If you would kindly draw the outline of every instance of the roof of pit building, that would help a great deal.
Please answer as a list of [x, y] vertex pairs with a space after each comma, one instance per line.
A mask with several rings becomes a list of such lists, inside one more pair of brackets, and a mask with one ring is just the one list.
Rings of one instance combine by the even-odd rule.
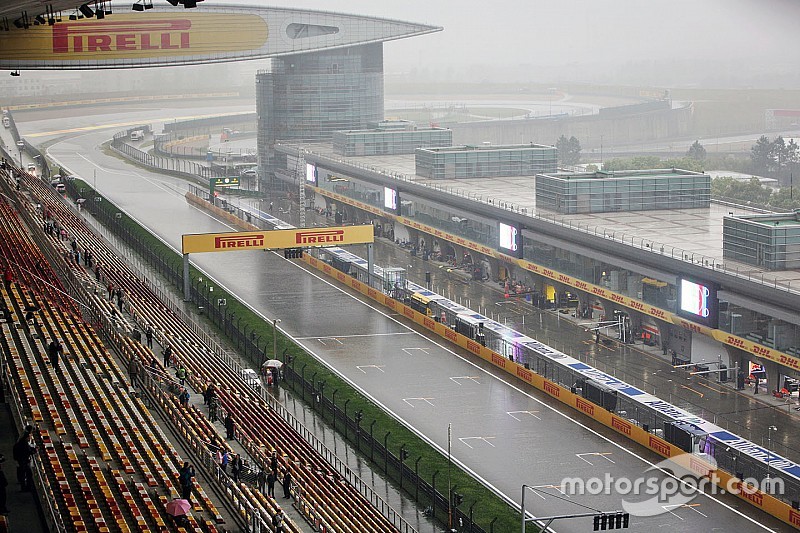
[[638, 170], [604, 171], [600, 170], [593, 172], [574, 172], [542, 173], [542, 175], [552, 178], [566, 181], [591, 180], [622, 179], [663, 179], [687, 176], [708, 176], [708, 174], [675, 168], [670, 169], [652, 169]]
[[793, 290], [800, 289], [800, 270], [771, 271], [723, 258], [723, 218], [730, 215], [743, 216], [758, 214], [764, 211], [749, 207], [713, 202], [706, 208], [566, 214], [538, 208], [535, 201], [535, 176], [485, 178], [429, 179], [416, 175], [414, 154], [347, 157], [334, 153], [331, 143], [301, 143], [281, 142], [276, 148], [282, 147], [291, 153], [301, 148], [311, 154], [373, 172], [380, 172], [384, 175], [486, 203], [512, 205], [530, 216], [546, 219], [607, 238], [618, 240], [641, 248], [662, 249], [671, 256], [702, 264], [725, 264], [727, 270], [737, 270], [740, 275], [751, 276], [758, 280], [775, 280], [780, 285], [789, 285]]

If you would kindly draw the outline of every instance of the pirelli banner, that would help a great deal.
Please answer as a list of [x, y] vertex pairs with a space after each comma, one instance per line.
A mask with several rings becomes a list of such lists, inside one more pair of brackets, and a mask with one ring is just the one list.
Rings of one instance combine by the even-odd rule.
[[[77, 11], [50, 14], [44, 13], [46, 2], [42, 1], [27, 11], [29, 26], [25, 28], [26, 19], [10, 19], [0, 33], [0, 69], [93, 69], [180, 65], [255, 59], [400, 38], [438, 31], [442, 28], [377, 18], [286, 8], [202, 5], [192, 10], [157, 4], [143, 12], [132, 12], [129, 5], [115, 5], [112, 13], [108, 2], [102, 8], [90, 1], [86, 7], [92, 10], [93, 17], [85, 17]], [[33, 19], [42, 13], [46, 22], [33, 24]], [[93, 14], [103, 11], [100, 17]]]
[[372, 225], [355, 226], [254, 231], [221, 233], [197, 234], [186, 234], [182, 236], [182, 254], [251, 250], [338, 246], [370, 243], [374, 242], [374, 229]]

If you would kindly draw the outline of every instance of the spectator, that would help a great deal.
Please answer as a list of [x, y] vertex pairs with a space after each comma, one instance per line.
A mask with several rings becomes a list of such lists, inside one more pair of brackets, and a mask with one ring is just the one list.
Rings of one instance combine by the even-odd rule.
[[208, 406], [212, 398], [216, 399], [216, 391], [215, 387], [213, 383], [209, 383], [209, 384], [203, 394], [204, 398], [204, 404]]
[[114, 286], [112, 282], [109, 282], [108, 286], [107, 287], [108, 295], [108, 299], [111, 300], [114, 294]]
[[218, 421], [217, 409], [218, 411], [218, 402], [216, 396], [210, 398], [208, 405], [209, 409], [209, 418], [212, 423]]
[[273, 516], [272, 523], [273, 524], [275, 533], [284, 533], [284, 514], [282, 509], [278, 509], [277, 513]]
[[183, 407], [188, 407], [188, 405], [190, 397], [190, 393], [189, 393], [187, 388], [183, 387], [182, 387], [179, 394], [178, 398], [180, 403]]
[[63, 354], [63, 347], [58, 338], [53, 338], [49, 344], [47, 349], [50, 360], [51, 365], [55, 368], [59, 368], [59, 356]]
[[241, 456], [238, 454], [234, 454], [231, 466], [232, 470], [232, 477], [235, 482], [239, 482], [243, 467]]
[[221, 458], [220, 459], [220, 465], [223, 471], [223, 472], [227, 473], [227, 467], [230, 461], [230, 455], [229, 453], [226, 449], [222, 454]]
[[100, 281], [101, 266], [102, 265], [98, 264], [94, 267], [94, 272], [96, 280], [96, 281]]
[[184, 462], [184, 464], [180, 471], [179, 481], [181, 486], [181, 497], [186, 500], [190, 501], [193, 484], [192, 478], [195, 476], [195, 471], [189, 462]]
[[17, 472], [17, 476], [23, 492], [29, 492], [33, 490], [33, 479], [31, 465], [31, 461], [36, 452], [36, 447], [33, 436], [33, 426], [28, 425], [23, 434], [14, 446], [13, 451], [13, 456], [18, 465]]
[[162, 352], [164, 359], [163, 358], [163, 363], [165, 368], [168, 368], [170, 365], [172, 354], [172, 349], [171, 345], [167, 344], [167, 345]]
[[148, 348], [152, 349], [153, 337], [153, 330], [152, 326], [148, 324], [146, 329], [145, 331], [145, 335], [147, 343]]
[[139, 327], [134, 327], [131, 334], [132, 338], [134, 338], [137, 342], [141, 342], [141, 339], [142, 335], [138, 328]]
[[270, 471], [268, 475], [266, 480], [267, 484], [267, 495], [270, 497], [275, 498], [275, 492], [274, 494], [275, 484], [277, 481], [277, 471]]
[[178, 379], [181, 386], [184, 386], [187, 375], [187, 371], [183, 365], [182, 363], [178, 369], [177, 368], [176, 374], [176, 378]]
[[226, 416], [224, 423], [226, 430], [226, 437], [229, 441], [235, 438], [235, 423], [230, 413], [229, 412]]
[[278, 469], [278, 465], [277, 452], [273, 450], [273, 451], [270, 458], [270, 468], [273, 472], [277, 473]]
[[10, 268], [6, 267], [4, 271], [3, 278], [6, 288], [7, 289], [9, 289], [11, 284], [13, 280], [13, 276], [12, 272]]
[[284, 498], [288, 499], [291, 495], [290, 491], [291, 485], [291, 474], [288, 469], [284, 469], [284, 474], [282, 482], [283, 488]]
[[260, 492], [265, 493], [266, 491], [267, 481], [268, 475], [263, 465], [259, 469], [259, 471], [256, 476], [256, 486]]
[[131, 384], [135, 386], [137, 382], [137, 379], [141, 369], [140, 364], [136, 356], [133, 356], [130, 363], [129, 370], [129, 375]]

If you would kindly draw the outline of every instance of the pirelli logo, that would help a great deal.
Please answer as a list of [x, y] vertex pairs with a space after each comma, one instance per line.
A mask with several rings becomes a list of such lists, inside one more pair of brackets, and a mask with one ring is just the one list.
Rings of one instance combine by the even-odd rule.
[[545, 392], [555, 397], [560, 397], [560, 388], [556, 385], [550, 382], [545, 380], [543, 384], [543, 388]]
[[497, 366], [501, 368], [506, 368], [506, 359], [503, 357], [495, 353], [491, 353], [491, 361]]
[[342, 243], [344, 240], [344, 230], [316, 230], [314, 231], [297, 231], [295, 236], [296, 244], [307, 245], [329, 244]]
[[665, 456], [670, 457], [670, 446], [657, 438], [653, 436], [650, 436], [649, 441], [649, 447], [655, 451]]
[[262, 232], [258, 234], [253, 234], [243, 235], [239, 234], [234, 236], [219, 236], [214, 238], [214, 247], [219, 250], [230, 249], [235, 249], [258, 248], [264, 246], [265, 236]]
[[759, 492], [756, 487], [743, 483], [739, 483], [739, 493], [741, 497], [760, 507], [764, 506], [763, 505], [763, 493]]
[[171, 20], [144, 20], [133, 24], [129, 22], [68, 22], [55, 25], [52, 30], [52, 49], [55, 54], [91, 52], [141, 51], [191, 49], [190, 35], [191, 21], [187, 19], [173, 19]]
[[584, 400], [580, 398], [576, 398], [576, 405], [578, 409], [591, 416], [595, 415], [594, 414], [594, 410], [595, 406], [591, 403]]
[[529, 383], [533, 381], [533, 372], [524, 368], [524, 367], [518, 364], [516, 371], [517, 376], [525, 381]]
[[632, 429], [632, 425], [614, 416], [612, 416], [611, 424], [613, 428], [622, 433], [628, 436], [632, 435], [631, 434]]
[[710, 475], [713, 471], [708, 464], [693, 457], [690, 457], [690, 469], [701, 476], [706, 477]]

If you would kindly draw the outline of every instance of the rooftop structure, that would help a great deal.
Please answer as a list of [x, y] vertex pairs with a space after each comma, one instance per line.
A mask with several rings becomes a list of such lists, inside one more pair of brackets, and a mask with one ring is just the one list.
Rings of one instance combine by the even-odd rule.
[[[648, 342], [660, 343], [693, 360], [716, 360], [720, 354], [730, 366], [737, 360], [741, 369], [750, 361], [765, 365], [772, 387], [784, 372], [800, 367], [800, 315], [797, 311], [797, 288], [800, 284], [800, 269], [787, 262], [787, 270], [771, 270], [723, 254], [723, 218], [758, 214], [756, 209], [705, 200], [705, 206], [563, 214], [538, 202], [534, 194], [537, 177], [517, 175], [488, 179], [482, 177], [439, 179], [421, 175], [411, 155], [381, 155], [351, 158], [335, 153], [329, 143], [277, 145], [276, 150], [290, 157], [302, 148], [306, 162], [315, 167], [314, 204], [350, 211], [348, 217], [380, 217], [383, 232], [390, 227], [392, 238], [431, 245], [445, 256], [461, 258], [470, 253], [484, 276], [527, 280], [555, 304], [564, 294], [575, 294], [599, 316], [628, 316], [634, 325], [651, 334]], [[707, 175], [669, 169], [648, 172], [678, 180], [690, 179], [709, 180]], [[279, 178], [294, 182], [294, 166], [280, 171]], [[781, 218], [776, 228], [795, 228], [800, 224]], [[609, 178], [587, 179], [589, 186]], [[645, 173], [628, 173], [639, 180]], [[699, 298], [686, 295], [694, 289]]]
[[537, 174], [535, 186], [537, 206], [565, 214], [619, 211], [634, 211], [660, 209], [706, 208], [710, 205], [711, 189], [711, 178], [707, 174], [677, 169], [651, 169], [608, 172], [604, 171], [573, 173]]
[[448, 129], [435, 127], [425, 128], [418, 128], [414, 122], [402, 120], [386, 120], [376, 124], [373, 129], [343, 131], [333, 132], [333, 147], [335, 152], [347, 156], [368, 156], [384, 154], [413, 154], [416, 148], [436, 146], [452, 146], [452, 131]]
[[459, 146], [420, 148], [415, 151], [416, 172], [419, 176], [432, 179], [453, 179], [522, 176], [533, 176], [539, 173], [555, 172], [557, 168], [557, 151], [555, 147], [530, 143], [522, 145], [505, 145]]
[[800, 269], [800, 210], [793, 213], [781, 214], [767, 214], [739, 216], [726, 216], [723, 220], [723, 249], [724, 257], [772, 270]]

